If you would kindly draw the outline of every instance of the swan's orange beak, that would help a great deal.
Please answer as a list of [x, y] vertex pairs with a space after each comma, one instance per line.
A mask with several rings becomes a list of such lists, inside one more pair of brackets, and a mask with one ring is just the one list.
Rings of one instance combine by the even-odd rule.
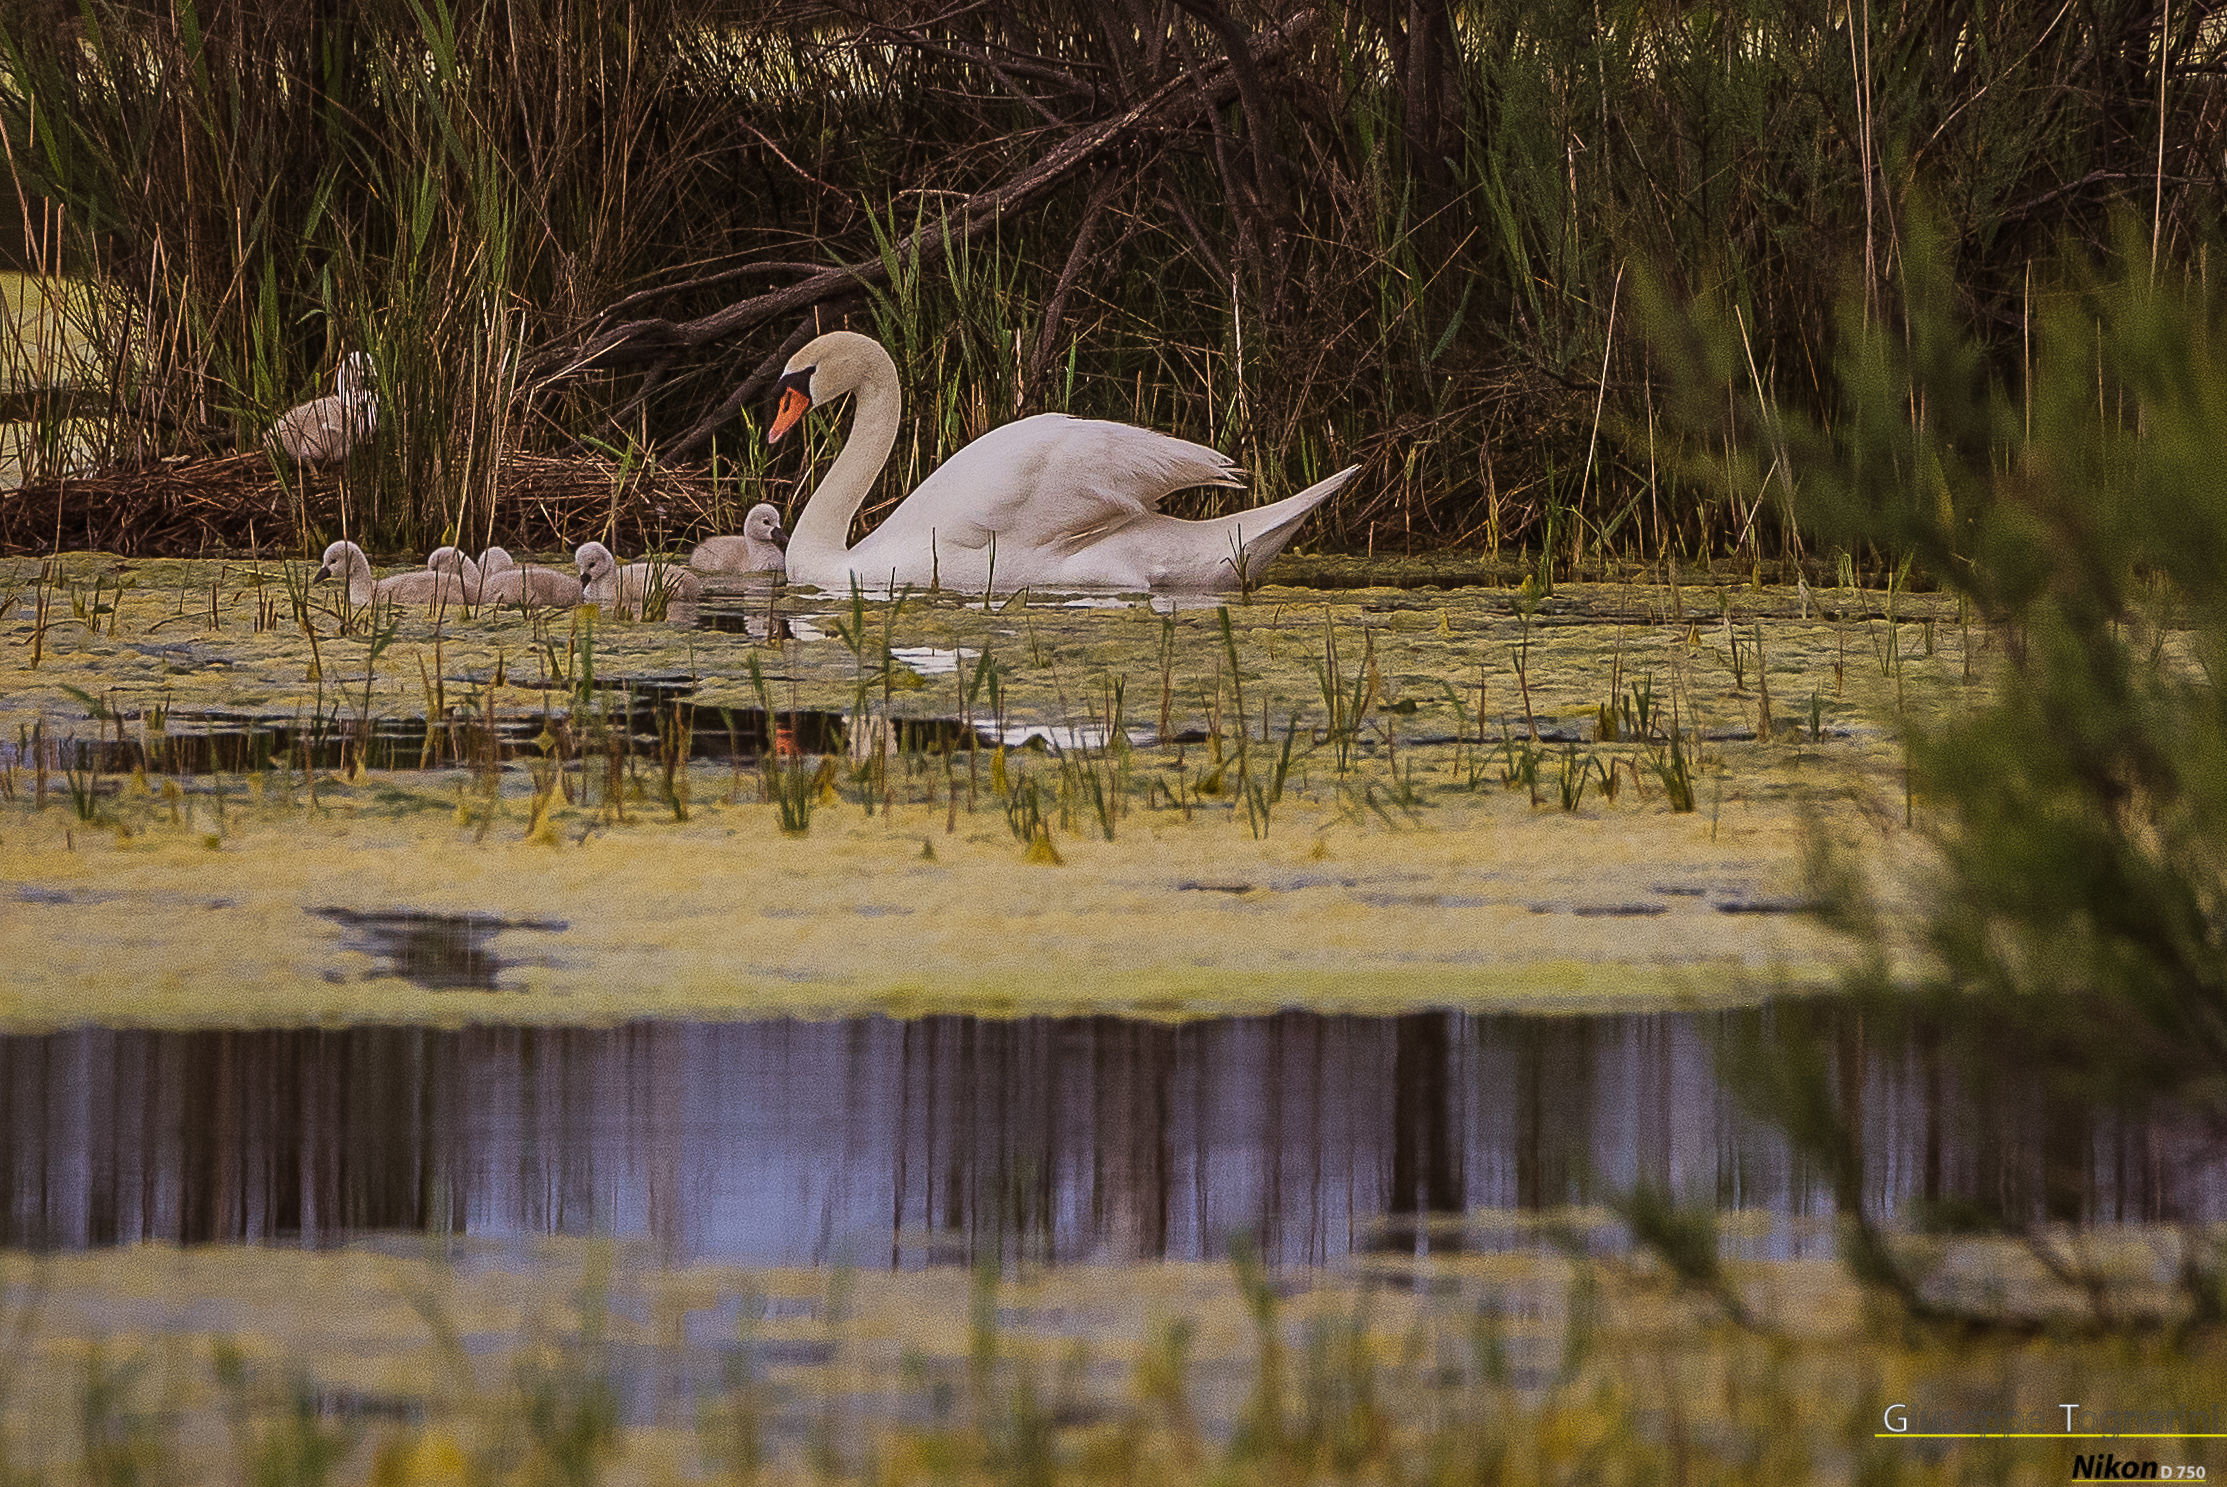
[[775, 420], [768, 432], [768, 443], [777, 442], [800, 421], [811, 405], [811, 400], [808, 394], [794, 385], [784, 389]]

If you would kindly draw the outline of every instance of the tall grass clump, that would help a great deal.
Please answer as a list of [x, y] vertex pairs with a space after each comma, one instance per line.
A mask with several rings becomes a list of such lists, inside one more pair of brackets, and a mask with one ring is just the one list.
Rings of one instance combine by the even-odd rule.
[[[277, 4], [143, 6], [99, 0], [70, 12], [39, 5], [0, 16], [0, 112], [19, 200], [38, 203], [23, 233], [49, 271], [91, 287], [87, 330], [111, 371], [107, 457], [123, 459], [185, 447], [256, 447], [274, 414], [324, 386], [340, 354], [359, 348], [374, 356], [383, 419], [371, 466], [347, 493], [353, 533], [376, 545], [422, 546], [428, 533], [483, 540], [496, 462], [538, 412], [520, 373], [526, 347], [618, 297], [644, 265], [639, 249], [681, 206], [672, 185], [706, 126], [708, 101], [693, 82], [723, 59], [706, 51], [707, 7], [563, 0], [491, 10], [435, 0], [394, 0], [332, 11]], [[624, 442], [625, 430], [602, 410], [571, 432]]]
[[[994, 423], [1046, 408], [1147, 423], [1230, 450], [1276, 495], [1360, 456], [1369, 476], [1315, 521], [1309, 538], [1367, 549], [1465, 544], [1527, 556], [1542, 584], [1610, 558], [1802, 555], [1783, 500], [1692, 480], [1654, 457], [1659, 388], [1634, 333], [1632, 266], [1675, 263], [1680, 293], [1726, 293], [1742, 330], [1747, 392], [1809, 417], [1832, 409], [1832, 286], [1846, 275], [1875, 319], [1899, 289], [1918, 184], [1943, 204], [1948, 252], [1989, 366], [2016, 366], [2029, 270], [2064, 241], [2099, 249], [2111, 210], [2140, 211], [2150, 260], [2187, 265], [2220, 208], [2222, 34], [2200, 7], [1814, 7], [1764, 0], [1731, 11], [1608, 9], [1581, 0], [1481, 9], [1435, 0], [1386, 9], [1157, 0], [1115, 12], [1020, 0], [957, 7], [883, 0], [824, 14], [706, 0], [375, 0], [334, 10], [264, 0], [86, 0], [80, 7], [20, 4], [0, 15], [0, 127], [27, 256], [83, 290], [105, 394], [103, 456], [255, 446], [273, 413], [319, 386], [346, 349], [374, 354], [391, 425], [345, 490], [304, 493], [304, 524], [419, 549], [488, 521], [494, 472], [513, 449], [725, 460], [789, 498], [802, 472], [758, 452], [753, 390], [812, 326], [848, 320], [891, 343], [915, 412], [892, 458], [892, 496]], [[1195, 84], [1205, 100], [1072, 159], [1061, 148]], [[1180, 495], [1181, 515], [1242, 498], [1218, 492]], [[1010, 211], [982, 204], [1016, 182], [1029, 188]]]

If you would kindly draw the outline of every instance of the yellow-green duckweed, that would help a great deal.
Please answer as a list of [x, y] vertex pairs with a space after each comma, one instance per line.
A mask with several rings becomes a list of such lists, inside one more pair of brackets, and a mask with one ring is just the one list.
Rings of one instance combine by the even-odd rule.
[[[0, 955], [14, 968], [0, 997], [0, 1020], [18, 1029], [95, 1020], [114, 1025], [497, 1018], [554, 1021], [921, 1011], [1206, 1013], [1285, 1007], [1386, 1011], [1414, 1005], [1594, 1008], [1747, 998], [1820, 976], [1830, 946], [1791, 908], [1800, 831], [1790, 810], [1731, 801], [1716, 818], [1625, 802], [1565, 816], [1501, 791], [1397, 825], [1323, 805], [1288, 803], [1259, 842], [1226, 809], [1132, 817], [1115, 841], [1056, 833], [1058, 864], [1032, 860], [999, 819], [923, 805], [867, 817], [856, 806], [821, 806], [807, 836], [782, 834], [772, 805], [704, 801], [682, 825], [638, 807], [626, 827], [560, 812], [538, 842], [519, 801], [493, 822], [459, 821], [450, 798], [372, 779], [356, 787], [326, 780], [316, 806], [234, 798], [220, 821], [206, 799], [173, 824], [158, 790], [143, 801], [148, 823], [128, 836], [57, 810], [0, 813]], [[495, 994], [431, 989], [385, 970], [315, 909], [561, 920]]]
[[[1795, 913], [1806, 823], [1877, 834], [1891, 864], [1907, 842], [1896, 717], [1934, 715], [1985, 684], [1989, 638], [1911, 596], [1639, 583], [1530, 590], [1269, 589], [1228, 607], [918, 595], [897, 602], [739, 589], [661, 623], [575, 612], [355, 615], [277, 563], [132, 562], [79, 555], [0, 569], [0, 948], [14, 967], [0, 1010], [10, 1024], [709, 1017], [886, 1010], [1220, 1012], [1269, 1008], [1600, 1007], [1745, 998], [1825, 979], [1834, 947]], [[322, 910], [563, 922], [496, 996], [419, 985], [354, 949]], [[696, 741], [759, 710], [831, 719], [836, 756], [780, 764], [687, 762], [682, 714], [617, 708], [629, 685], [687, 698]], [[293, 745], [238, 772], [187, 773], [163, 740], [245, 725], [293, 728]], [[364, 736], [431, 719], [427, 770], [365, 768]], [[877, 719], [945, 720], [942, 734], [900, 730], [891, 753]], [[508, 731], [501, 757], [472, 742], [491, 720]]]

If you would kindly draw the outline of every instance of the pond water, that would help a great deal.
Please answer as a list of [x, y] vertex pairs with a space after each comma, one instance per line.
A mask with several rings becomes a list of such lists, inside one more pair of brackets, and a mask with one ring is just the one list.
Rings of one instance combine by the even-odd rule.
[[[1993, 641], [1924, 598], [1653, 577], [1516, 595], [1453, 571], [1300, 566], [1246, 603], [1170, 610], [1098, 599], [715, 593], [691, 626], [578, 613], [363, 616], [285, 565], [75, 556], [0, 565], [0, 908], [0, 1245], [95, 1246], [146, 1239], [334, 1245], [373, 1235], [620, 1234], [675, 1260], [916, 1266], [1002, 1252], [1065, 1261], [1211, 1257], [1246, 1232], [1280, 1265], [1324, 1265], [1362, 1251], [1484, 1242], [1421, 1218], [1588, 1204], [1641, 1177], [1762, 1219], [1740, 1242], [1791, 1255], [1828, 1245], [1834, 1196], [1717, 1084], [1713, 1035], [1769, 997], [1831, 985], [1839, 948], [1805, 915], [1799, 856], [1813, 821], [1864, 834], [1902, 879], [1924, 848], [1901, 772], [1898, 718], [1935, 716], [1985, 692]], [[2159, 1131], [2096, 1126], [2055, 1110], [2002, 1113], [1983, 1142], [1937, 1072], [1850, 1024], [1847, 1060], [1865, 1076], [1871, 1203], [1893, 1216], [1915, 1195], [2100, 1222], [2227, 1213], [2214, 1186], [2165, 1183]]]
[[[690, 625], [578, 612], [363, 613], [295, 562], [139, 560], [73, 553], [50, 565], [0, 560], [0, 932], [0, 1028], [242, 1026], [486, 1020], [533, 1024], [922, 1013], [1232, 1015], [1296, 1006], [1319, 1012], [1666, 1010], [1830, 984], [1835, 946], [1799, 909], [1802, 844], [1815, 823], [1873, 842], [1892, 898], [1923, 851], [1897, 729], [1983, 697], [2001, 649], [1931, 595], [1773, 587], [1676, 568], [1540, 593], [1478, 585], [1478, 565], [1307, 559], [1249, 599], [1203, 608], [1052, 596], [858, 598], [718, 584]], [[398, 974], [367, 938], [376, 925], [477, 915], [504, 969], [444, 983]], [[502, 921], [563, 923], [516, 958]]]
[[1513, 732], [1575, 742], [1592, 739], [1603, 710], [1659, 733], [1674, 718], [1689, 733], [1736, 737], [1840, 730], [1876, 742], [1882, 717], [1954, 706], [1999, 655], [1989, 633], [1964, 627], [1936, 596], [1755, 586], [1663, 569], [1651, 580], [1563, 586], [1531, 602], [1501, 587], [1402, 587], [1449, 574], [1389, 561], [1349, 573], [1319, 558], [1246, 601], [1162, 610], [1148, 603], [1017, 595], [992, 607], [950, 592], [880, 602], [792, 590], [770, 595], [724, 579], [689, 622], [632, 622], [596, 611], [352, 611], [302, 563], [142, 560], [73, 553], [51, 566], [0, 558], [0, 732], [98, 733], [100, 721], [150, 727], [193, 714], [287, 720], [340, 714], [369, 723], [479, 714], [523, 722], [620, 688], [686, 697], [702, 715], [762, 706], [1057, 727], [1121, 721], [1168, 737], [1204, 730], [1320, 728], [1355, 710], [1405, 737]]
[[[1558, 1017], [1419, 1012], [1385, 1018], [1287, 1013], [1167, 1023], [1113, 1017], [637, 1023], [605, 1028], [504, 1026], [141, 1032], [89, 1029], [0, 1039], [0, 1245], [77, 1249], [155, 1240], [325, 1246], [410, 1234], [517, 1243], [546, 1235], [610, 1235], [642, 1242], [656, 1260], [911, 1267], [999, 1256], [1065, 1262], [1211, 1258], [1242, 1232], [1278, 1267], [1320, 1267], [1366, 1252], [1492, 1248], [1510, 1237], [1420, 1219], [1593, 1204], [1642, 1179], [1749, 1219], [1730, 1231], [1735, 1250], [1766, 1258], [1829, 1253], [1834, 1196], [1771, 1129], [1747, 1117], [1718, 1080], [1713, 1047], [1734, 1021], [1774, 1016], [1765, 1010]], [[1956, 1199], [2017, 1216], [2105, 1224], [2227, 1217], [2227, 1175], [2166, 1128], [2113, 1123], [2035, 1096], [1974, 1122], [1942, 1066], [1871, 1034], [1851, 1010], [1831, 1020], [1840, 1054], [1862, 1064], [1868, 1209], [1893, 1219], [1914, 1199]], [[416, 951], [419, 973], [467, 983], [475, 972], [470, 935]]]

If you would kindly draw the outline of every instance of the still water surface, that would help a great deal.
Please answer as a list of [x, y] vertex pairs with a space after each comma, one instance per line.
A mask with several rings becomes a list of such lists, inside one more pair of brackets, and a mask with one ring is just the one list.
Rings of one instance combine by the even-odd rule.
[[[91, 1029], [0, 1039], [0, 1244], [75, 1247], [157, 1240], [328, 1245], [379, 1235], [458, 1235], [511, 1243], [550, 1233], [620, 1235], [665, 1258], [906, 1266], [967, 1260], [991, 1251], [1062, 1261], [1211, 1256], [1248, 1231], [1278, 1266], [1322, 1265], [1362, 1250], [1491, 1243], [1489, 1230], [1453, 1235], [1419, 1216], [1585, 1204], [1643, 1177], [1719, 1206], [1771, 1215], [1741, 1246], [1758, 1254], [1821, 1253], [1828, 1245], [1833, 1193], [1718, 1084], [1712, 1046], [1727, 1022], [1765, 1011], [1530, 1017], [1432, 1012], [1381, 1018], [1295, 1014], [1168, 1023], [1111, 1018], [648, 1022], [605, 1028], [502, 1027], [150, 1032]], [[1923, 1056], [1864, 1039], [1852, 1013], [1840, 1051], [1862, 1064], [1868, 1207], [1891, 1216], [1916, 1196], [1952, 1196], [2013, 1212], [2104, 1222], [2227, 1216], [2227, 1182], [2166, 1131], [2046, 1106], [1970, 1112]]]

